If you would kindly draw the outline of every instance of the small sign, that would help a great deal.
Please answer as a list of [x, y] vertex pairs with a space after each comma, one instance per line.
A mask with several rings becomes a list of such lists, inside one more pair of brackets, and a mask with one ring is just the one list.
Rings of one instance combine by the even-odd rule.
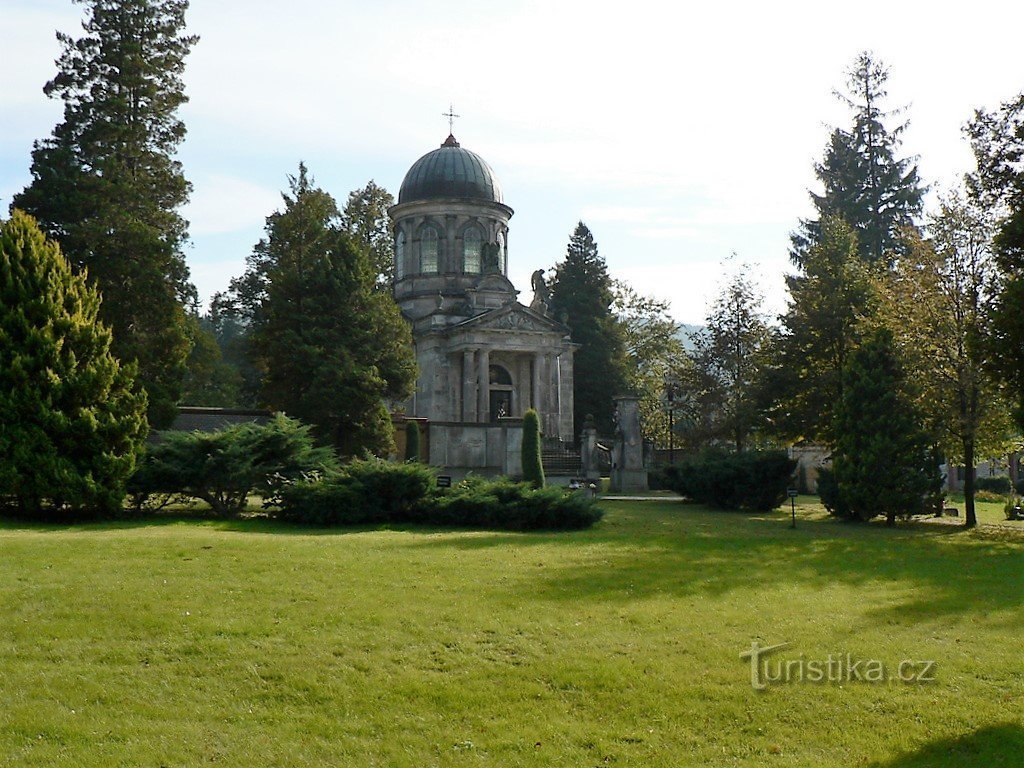
[[799, 494], [798, 490], [796, 489], [788, 489], [788, 496], [791, 498], [796, 498]]
[[436, 483], [437, 487], [442, 488], [450, 488], [452, 484], [452, 476], [437, 476]]

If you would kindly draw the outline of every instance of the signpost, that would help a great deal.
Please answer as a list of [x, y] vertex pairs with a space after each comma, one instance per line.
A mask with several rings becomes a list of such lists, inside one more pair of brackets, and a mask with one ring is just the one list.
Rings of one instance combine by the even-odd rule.
[[792, 520], [790, 528], [796, 529], [795, 508], [795, 499], [798, 495], [798, 490], [790, 488], [787, 492], [791, 502], [791, 510]]
[[437, 487], [442, 488], [450, 488], [452, 484], [452, 476], [438, 476], [436, 479], [436, 483]]

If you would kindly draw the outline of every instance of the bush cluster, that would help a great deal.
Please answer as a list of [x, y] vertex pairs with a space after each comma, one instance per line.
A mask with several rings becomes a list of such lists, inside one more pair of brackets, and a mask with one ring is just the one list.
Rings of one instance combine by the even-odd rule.
[[998, 476], [994, 477], [976, 477], [974, 485], [976, 491], [986, 491], [1003, 496], [1010, 494], [1013, 490], [1013, 486], [1009, 477], [1005, 476]]
[[276, 503], [281, 489], [287, 482], [314, 473], [324, 473], [337, 469], [337, 463], [332, 449], [315, 446], [308, 426], [279, 414], [268, 424], [245, 423], [229, 426], [214, 432], [191, 432], [169, 431], [162, 433], [160, 441], [150, 447], [140, 467], [129, 481], [128, 489], [136, 509], [159, 504], [171, 495], [197, 499], [207, 503], [216, 515], [227, 516], [244, 510], [249, 494], [260, 493], [266, 503]]
[[797, 461], [791, 459], [782, 451], [759, 451], [736, 454], [706, 454], [698, 458], [664, 467], [660, 480], [663, 486], [697, 502], [723, 509], [745, 509], [757, 511], [767, 511], [777, 508], [786, 498]]
[[323, 525], [405, 523], [507, 530], [570, 530], [590, 527], [603, 516], [595, 501], [578, 494], [569, 494], [558, 488], [533, 489], [526, 483], [516, 483], [507, 479], [487, 480], [475, 477], [467, 478], [449, 489], [436, 488], [434, 476], [430, 468], [414, 463], [401, 464], [375, 459], [353, 462], [342, 469], [320, 478], [303, 479], [286, 484], [280, 492], [280, 506], [274, 513], [286, 520]]

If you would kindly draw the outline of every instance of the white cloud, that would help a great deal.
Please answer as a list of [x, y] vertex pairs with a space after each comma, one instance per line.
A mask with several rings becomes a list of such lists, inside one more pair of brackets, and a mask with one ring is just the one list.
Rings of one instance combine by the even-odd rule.
[[193, 179], [194, 193], [183, 213], [190, 223], [190, 231], [193, 236], [214, 235], [262, 228], [266, 216], [282, 205], [280, 192], [239, 178], [216, 174], [207, 174]]

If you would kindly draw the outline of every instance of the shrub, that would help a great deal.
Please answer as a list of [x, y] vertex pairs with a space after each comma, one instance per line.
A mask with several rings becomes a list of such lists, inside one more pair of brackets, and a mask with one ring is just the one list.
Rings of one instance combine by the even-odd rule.
[[994, 477], [981, 477], [975, 478], [974, 487], [976, 491], [988, 491], [1003, 497], [1009, 494], [1013, 491], [1013, 487], [1010, 478], [1006, 476], [998, 476]]
[[1022, 502], [1020, 497], [1012, 495], [1005, 498], [1004, 509], [1004, 515], [1007, 521], [1013, 521], [1021, 519], [1021, 506]]
[[304, 479], [287, 484], [282, 490], [279, 516], [293, 521], [327, 525], [382, 523], [404, 523], [506, 530], [569, 530], [589, 527], [602, 517], [595, 500], [557, 488], [532, 489], [527, 483], [517, 483], [507, 479], [487, 480], [476, 477], [467, 478], [450, 489], [435, 489], [432, 471], [416, 464], [397, 464], [371, 460], [350, 464], [340, 471], [318, 479]]
[[819, 497], [823, 505], [830, 514], [837, 517], [850, 518], [852, 513], [847, 504], [843, 501], [834, 472], [830, 469], [822, 467], [819, 471], [817, 484]]
[[249, 423], [229, 426], [216, 432], [164, 432], [160, 442], [152, 446], [142, 465], [130, 483], [130, 489], [137, 500], [156, 494], [179, 494], [205, 501], [217, 515], [225, 516], [238, 513], [245, 507], [249, 493], [260, 492], [267, 503], [276, 503], [281, 489], [285, 483], [312, 473], [321, 473], [336, 469], [336, 461], [330, 448], [315, 447], [307, 426], [279, 414], [267, 425]]
[[661, 479], [666, 487], [697, 502], [724, 509], [747, 509], [757, 511], [769, 511], [779, 506], [785, 500], [796, 463], [782, 451], [765, 451], [736, 454], [707, 454], [697, 459], [669, 466], [663, 470]]
[[1006, 494], [1004, 494], [988, 490], [977, 490], [974, 495], [974, 500], [982, 502], [1002, 502], [1005, 500]]
[[545, 482], [541, 451], [541, 440], [538, 414], [536, 410], [530, 409], [525, 412], [523, 420], [523, 440], [521, 450], [522, 469], [524, 481], [531, 484], [535, 488], [540, 488], [544, 486]]

